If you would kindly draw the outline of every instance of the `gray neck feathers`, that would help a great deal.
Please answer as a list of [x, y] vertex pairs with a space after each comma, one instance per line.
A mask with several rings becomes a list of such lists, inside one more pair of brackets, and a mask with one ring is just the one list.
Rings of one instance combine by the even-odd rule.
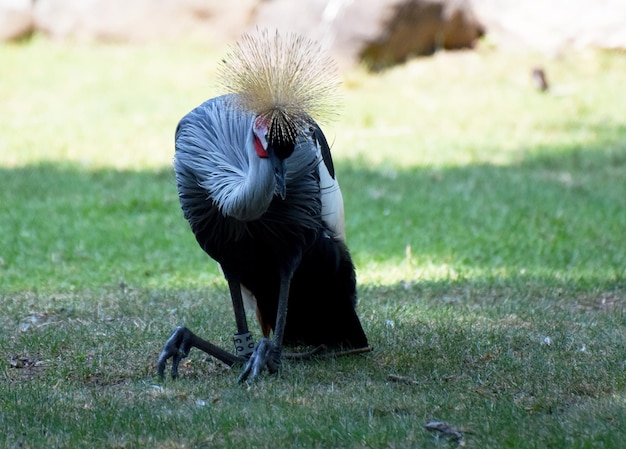
[[[251, 221], [259, 218], [265, 213], [271, 202], [275, 191], [276, 183], [269, 159], [260, 159], [254, 150], [252, 127], [254, 115], [229, 107], [228, 97], [220, 97], [203, 104], [182, 120], [176, 138], [175, 166], [181, 184], [179, 172], [192, 173], [194, 183], [205, 191], [205, 199], [210, 198], [219, 208], [222, 214], [243, 221]], [[181, 182], [191, 182], [187, 178]]]

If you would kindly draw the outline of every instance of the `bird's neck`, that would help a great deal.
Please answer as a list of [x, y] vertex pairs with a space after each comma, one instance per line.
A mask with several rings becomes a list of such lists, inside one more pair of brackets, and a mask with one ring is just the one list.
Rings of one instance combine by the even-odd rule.
[[247, 161], [243, 161], [241, 169], [237, 170], [233, 169], [222, 181], [217, 187], [222, 201], [218, 201], [223, 214], [241, 221], [250, 221], [258, 219], [266, 212], [273, 198], [276, 186], [273, 170], [269, 159], [259, 157], [256, 151], [252, 137], [246, 141], [246, 151]]

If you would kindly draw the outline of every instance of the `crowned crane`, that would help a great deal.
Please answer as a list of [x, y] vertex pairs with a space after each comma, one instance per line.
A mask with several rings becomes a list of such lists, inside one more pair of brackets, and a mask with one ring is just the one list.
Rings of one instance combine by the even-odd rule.
[[[182, 118], [176, 129], [174, 165], [181, 208], [201, 248], [219, 263], [228, 284], [236, 321], [235, 354], [228, 352], [199, 337], [184, 327], [177, 327], [165, 344], [158, 361], [158, 375], [163, 377], [167, 359], [172, 358], [171, 377], [177, 377], [179, 363], [194, 346], [229, 365], [241, 363], [245, 367], [238, 381], [257, 378], [262, 371], [276, 372], [280, 368], [283, 345], [304, 345], [333, 347], [356, 352], [370, 349], [356, 311], [356, 282], [354, 266], [345, 243], [343, 204], [327, 140], [313, 117], [328, 109], [335, 85], [332, 68], [313, 42], [295, 35], [272, 35], [266, 31], [254, 35], [246, 34], [223, 61], [221, 79], [231, 93], [206, 101]], [[255, 346], [248, 327], [244, 302], [255, 309], [263, 337]]]

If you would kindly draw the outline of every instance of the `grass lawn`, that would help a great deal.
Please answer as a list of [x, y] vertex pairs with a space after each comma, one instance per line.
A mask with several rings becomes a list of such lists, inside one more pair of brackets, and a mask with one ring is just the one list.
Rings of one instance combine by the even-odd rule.
[[[157, 355], [172, 329], [180, 323], [228, 349], [235, 326], [226, 285], [213, 262], [198, 248], [179, 207], [171, 165], [174, 129], [179, 118], [206, 98], [218, 94], [213, 75], [222, 50], [197, 45], [131, 46], [60, 45], [39, 40], [0, 49], [0, 446], [30, 448], [238, 447], [399, 448], [619, 448], [626, 439], [626, 102], [626, 54], [593, 52], [566, 53], [557, 58], [480, 49], [474, 52], [441, 53], [374, 75], [356, 69], [343, 73], [341, 116], [324, 128], [333, 150], [346, 204], [348, 242], [357, 265], [360, 297], [359, 312], [374, 351], [361, 356], [285, 363], [280, 373], [251, 385], [236, 385], [237, 372], [192, 351], [177, 381], [160, 382], [155, 375]], [[544, 66], [553, 88], [544, 94], [534, 90], [529, 76], [534, 65]], [[445, 421], [464, 434], [460, 441], [424, 428], [428, 421]]]

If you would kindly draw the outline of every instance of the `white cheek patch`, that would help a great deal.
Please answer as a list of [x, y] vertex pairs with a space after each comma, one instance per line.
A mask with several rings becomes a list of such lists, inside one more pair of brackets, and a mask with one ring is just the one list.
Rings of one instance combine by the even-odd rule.
[[263, 117], [260, 116], [255, 119], [253, 127], [254, 139], [254, 146], [258, 156], [261, 158], [268, 158], [269, 156], [267, 150], [268, 146], [267, 137], [268, 129], [267, 124], [267, 120]]

